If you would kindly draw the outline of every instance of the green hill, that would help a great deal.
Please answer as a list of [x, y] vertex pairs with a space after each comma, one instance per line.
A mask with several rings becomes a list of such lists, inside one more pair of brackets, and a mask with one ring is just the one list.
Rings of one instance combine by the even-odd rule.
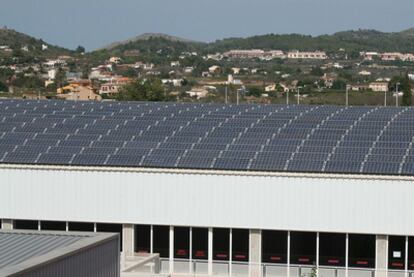
[[349, 53], [356, 53], [360, 51], [370, 51], [389, 52], [393, 51], [406, 52], [414, 52], [414, 29], [410, 29], [405, 31], [397, 33], [387, 33], [374, 30], [361, 30], [340, 32], [330, 35], [312, 36], [296, 34], [271, 34], [256, 36], [245, 38], [228, 38], [208, 43], [201, 43], [160, 34], [146, 34], [123, 42], [119, 42], [112, 44], [104, 49], [110, 53], [121, 54], [127, 50], [139, 50], [145, 53], [162, 52], [168, 55], [172, 55], [187, 51], [197, 51], [201, 53], [207, 53], [222, 52], [234, 49], [259, 49], [302, 50], [321, 50], [329, 52], [336, 52], [340, 49], [344, 49]]
[[[9, 46], [12, 50], [18, 51], [22, 49], [22, 47], [27, 47], [29, 51], [28, 54], [35, 56], [48, 56], [67, 55], [73, 52], [64, 48], [52, 45], [45, 42], [41, 39], [38, 39], [11, 29], [4, 28], [0, 28], [0, 45], [5, 45]], [[47, 46], [47, 50], [42, 50], [42, 44]]]

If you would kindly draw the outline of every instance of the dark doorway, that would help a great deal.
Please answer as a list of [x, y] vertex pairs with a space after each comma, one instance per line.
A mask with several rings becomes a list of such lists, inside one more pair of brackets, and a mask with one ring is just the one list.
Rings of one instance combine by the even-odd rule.
[[283, 264], [287, 263], [287, 231], [272, 231], [262, 230], [262, 261], [265, 263], [278, 263]]
[[135, 249], [134, 251], [138, 253], [150, 253], [151, 249], [151, 226], [149, 225], [135, 225]]
[[168, 226], [153, 226], [153, 252], [155, 253], [159, 253], [161, 258], [169, 258], [169, 231], [170, 227]]
[[349, 267], [368, 268], [375, 268], [375, 249], [376, 239], [375, 235], [367, 235], [349, 234]]
[[316, 233], [306, 232], [290, 232], [290, 260], [291, 264], [299, 264], [310, 265], [315, 264], [316, 260]]
[[208, 229], [206, 228], [192, 228], [192, 259], [207, 260], [208, 258]]
[[346, 234], [330, 233], [319, 233], [319, 264], [325, 266], [339, 266], [344, 267], [346, 258]]
[[389, 236], [388, 247], [388, 268], [391, 269], [401, 270], [405, 270], [405, 255], [406, 251], [405, 246], [406, 238], [403, 236]]
[[232, 229], [232, 260], [235, 261], [242, 261], [246, 262], [249, 261], [249, 230], [245, 229]]
[[221, 260], [228, 261], [229, 259], [229, 247], [230, 245], [229, 241], [230, 237], [230, 233], [229, 229], [219, 228], [214, 228], [213, 231], [213, 259], [216, 260]]
[[186, 227], [174, 227], [174, 258], [185, 259], [189, 259], [190, 255], [189, 256], [190, 246], [190, 228]]

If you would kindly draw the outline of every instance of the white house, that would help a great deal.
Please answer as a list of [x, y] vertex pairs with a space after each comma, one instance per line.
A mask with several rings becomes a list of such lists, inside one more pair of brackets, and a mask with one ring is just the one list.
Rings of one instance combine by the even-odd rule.
[[388, 90], [388, 83], [386, 82], [373, 82], [369, 84], [369, 89], [370, 89], [375, 92], [387, 92]]
[[219, 73], [221, 69], [221, 67], [216, 65], [209, 67], [209, 72], [213, 74]]
[[208, 95], [209, 91], [206, 89], [202, 87], [197, 87], [199, 88], [193, 88], [189, 91], [186, 91], [186, 95], [187, 94], [191, 97], [196, 97], [198, 99], [204, 98]]
[[171, 67], [179, 67], [180, 66], [180, 62], [178, 61], [172, 61], [170, 64]]

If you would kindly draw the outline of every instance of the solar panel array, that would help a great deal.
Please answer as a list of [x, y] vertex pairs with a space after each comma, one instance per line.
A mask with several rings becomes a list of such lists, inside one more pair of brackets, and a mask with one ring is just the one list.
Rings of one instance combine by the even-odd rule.
[[315, 172], [407, 175], [414, 175], [414, 108], [313, 106], [192, 104], [169, 103], [113, 102], [102, 103], [90, 102], [0, 100], [0, 163], [11, 164], [134, 167], [262, 171]]

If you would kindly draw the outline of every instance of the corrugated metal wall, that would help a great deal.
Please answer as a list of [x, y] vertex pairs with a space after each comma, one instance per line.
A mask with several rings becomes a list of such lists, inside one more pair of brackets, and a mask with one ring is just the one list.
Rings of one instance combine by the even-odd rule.
[[0, 169], [0, 194], [3, 198], [0, 202], [0, 218], [100, 222], [186, 226], [230, 227], [234, 228], [320, 231], [362, 233], [414, 235], [414, 185], [413, 181], [337, 178], [316, 178], [277, 176], [245, 176], [128, 172], [113, 172], [45, 170]]
[[85, 250], [73, 255], [64, 258], [64, 259], [48, 264], [26, 273], [15, 275], [12, 276], [33, 277], [101, 277], [120, 277], [119, 243], [117, 239], [113, 239], [102, 244]]

